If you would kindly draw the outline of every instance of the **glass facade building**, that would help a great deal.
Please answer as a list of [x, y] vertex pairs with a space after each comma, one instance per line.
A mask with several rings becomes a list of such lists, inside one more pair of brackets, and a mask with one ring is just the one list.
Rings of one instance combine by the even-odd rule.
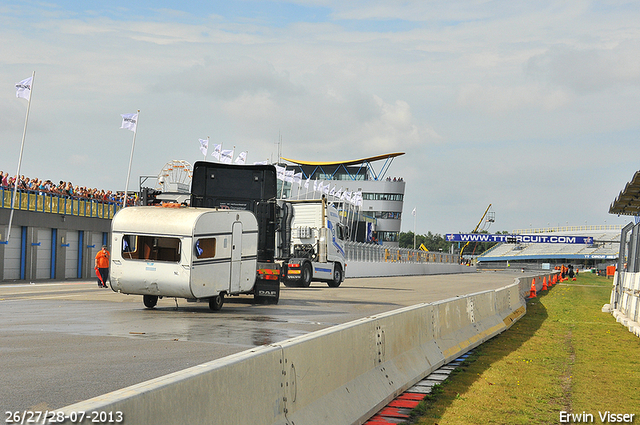
[[[281, 198], [290, 199], [309, 199], [321, 197], [322, 193], [314, 189], [321, 181], [323, 186], [328, 185], [338, 193], [362, 193], [362, 203], [357, 209], [357, 225], [352, 227], [352, 239], [361, 242], [371, 242], [393, 247], [397, 247], [403, 213], [403, 205], [405, 189], [404, 179], [400, 176], [390, 174], [389, 169], [393, 159], [404, 153], [392, 153], [358, 160], [341, 162], [309, 162], [283, 158], [286, 162], [279, 165], [298, 175], [298, 183], [294, 183], [279, 181], [278, 191]], [[352, 207], [334, 196], [328, 196], [329, 201], [336, 202], [346, 218], [349, 214]], [[378, 171], [373, 166], [374, 161], [377, 165], [382, 164]]]

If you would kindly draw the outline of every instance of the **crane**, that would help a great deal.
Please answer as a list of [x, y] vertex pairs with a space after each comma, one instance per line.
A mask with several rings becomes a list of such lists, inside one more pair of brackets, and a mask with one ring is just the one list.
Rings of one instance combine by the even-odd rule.
[[[493, 204], [489, 204], [482, 217], [475, 228], [471, 233], [478, 233], [479, 229], [481, 231], [487, 230], [491, 223], [495, 222], [495, 212], [489, 211]], [[470, 241], [461, 248], [460, 253], [460, 260], [462, 260], [463, 254], [464, 249], [469, 245]], [[484, 220], [485, 225], [480, 229], [480, 227], [483, 223]], [[485, 220], [486, 216], [486, 222]]]

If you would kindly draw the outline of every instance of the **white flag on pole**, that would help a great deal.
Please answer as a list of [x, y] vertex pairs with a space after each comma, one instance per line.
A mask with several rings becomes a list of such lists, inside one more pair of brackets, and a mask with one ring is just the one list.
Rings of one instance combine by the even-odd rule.
[[212, 146], [214, 146], [214, 149], [211, 155], [212, 156], [219, 161], [220, 161], [221, 157], [221, 151], [222, 145], [220, 144], [216, 144]]
[[293, 183], [294, 181], [294, 170], [285, 170], [285, 182]]
[[243, 165], [246, 163], [247, 151], [242, 151], [244, 152], [240, 152], [238, 156], [234, 162], [235, 162], [236, 164]]
[[305, 189], [308, 189], [309, 188], [310, 178], [309, 176], [306, 180], [304, 185]]
[[314, 192], [318, 191], [318, 181], [316, 178], [314, 181]]
[[360, 191], [356, 192], [354, 192], [352, 196], [351, 203], [355, 206], [362, 206], [363, 202], [362, 192]]
[[206, 157], [208, 149], [208, 140], [206, 139], [199, 139], [200, 145], [200, 149], [202, 154]]
[[293, 176], [294, 182], [299, 185], [301, 185], [302, 181], [302, 172], [298, 172], [300, 173], [295, 173]]
[[412, 214], [415, 218], [416, 214], [416, 207], [414, 207], [414, 209], [412, 210]]
[[18, 83], [16, 83], [16, 96], [19, 98], [23, 98], [28, 100], [30, 99], [31, 89], [33, 77], [29, 77], [29, 78], [23, 80]]
[[136, 130], [138, 115], [137, 113], [133, 114], [122, 114], [121, 115], [123, 119], [121, 127], [123, 129], [127, 129], [136, 132]]
[[234, 151], [232, 150], [222, 150], [220, 153], [220, 162], [229, 164], [232, 163]]
[[277, 179], [283, 181], [285, 181], [285, 173], [286, 169], [287, 168], [276, 165], [275, 166], [277, 174]]

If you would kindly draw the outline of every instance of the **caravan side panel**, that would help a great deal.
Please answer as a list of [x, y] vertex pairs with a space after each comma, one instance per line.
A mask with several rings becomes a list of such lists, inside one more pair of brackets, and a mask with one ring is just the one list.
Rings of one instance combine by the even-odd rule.
[[230, 272], [231, 232], [227, 230], [226, 232], [214, 232], [212, 228], [209, 232], [200, 233], [194, 235], [193, 240], [191, 276], [191, 290], [195, 298], [204, 298], [214, 296], [221, 292], [227, 292], [229, 288]]
[[[257, 262], [257, 245], [258, 235], [257, 220], [251, 212], [247, 211], [225, 210], [227, 211], [213, 211], [200, 217], [195, 227], [193, 240], [191, 277], [191, 290], [196, 298], [202, 298], [214, 296], [221, 292], [232, 294], [250, 291], [254, 286]], [[237, 232], [231, 232], [235, 226]], [[233, 259], [237, 260], [232, 264]]]

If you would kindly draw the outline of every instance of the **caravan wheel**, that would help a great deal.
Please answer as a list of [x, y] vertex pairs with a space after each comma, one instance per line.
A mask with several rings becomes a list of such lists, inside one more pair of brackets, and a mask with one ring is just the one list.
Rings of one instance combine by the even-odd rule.
[[223, 305], [224, 301], [224, 295], [225, 294], [221, 293], [216, 296], [210, 299], [209, 302], [209, 308], [212, 310], [217, 311], [221, 309]]
[[158, 296], [148, 295], [143, 295], [143, 302], [146, 308], [153, 309], [156, 305], [158, 300]]

